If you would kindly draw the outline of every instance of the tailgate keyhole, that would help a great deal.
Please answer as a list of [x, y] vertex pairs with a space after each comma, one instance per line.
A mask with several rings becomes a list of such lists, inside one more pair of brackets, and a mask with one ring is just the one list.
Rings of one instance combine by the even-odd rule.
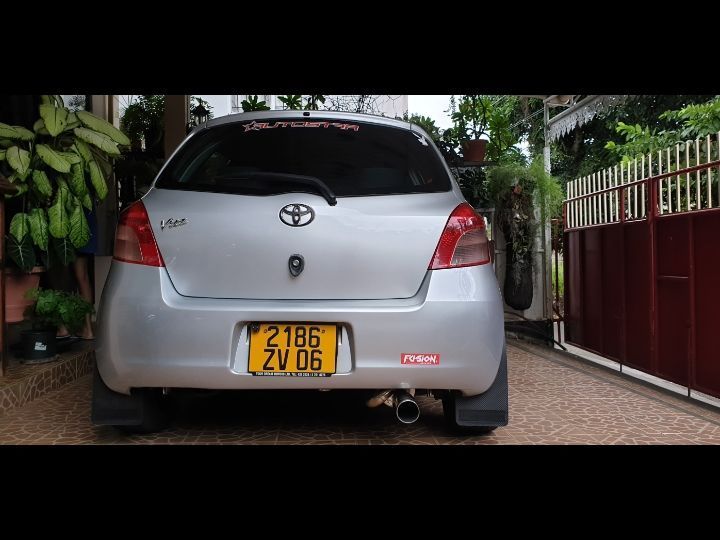
[[304, 260], [303, 255], [295, 254], [290, 256], [288, 264], [290, 273], [293, 277], [297, 277], [303, 271], [304, 267]]

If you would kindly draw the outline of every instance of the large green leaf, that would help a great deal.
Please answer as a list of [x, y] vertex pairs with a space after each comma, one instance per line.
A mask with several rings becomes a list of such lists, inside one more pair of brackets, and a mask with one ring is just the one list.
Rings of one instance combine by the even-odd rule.
[[82, 204], [88, 211], [92, 211], [93, 209], [93, 205], [92, 200], [89, 193], [85, 193], [80, 199], [82, 203]]
[[33, 247], [33, 242], [28, 234], [19, 241], [12, 235], [7, 237], [7, 253], [17, 266], [26, 272], [30, 272], [35, 265], [36, 262], [35, 251]]
[[33, 208], [29, 213], [30, 229], [30, 233], [33, 241], [37, 246], [43, 250], [48, 250], [48, 235], [49, 235], [47, 218], [44, 209]]
[[66, 173], [70, 171], [71, 164], [61, 155], [59, 153], [48, 146], [43, 144], [39, 144], [35, 147], [37, 153], [44, 162], [49, 166], [59, 172]]
[[43, 135], [47, 135], [49, 136], [50, 134], [45, 127], [44, 121], [40, 118], [34, 123], [33, 127], [33, 131], [34, 131], [39, 134]]
[[98, 164], [105, 177], [107, 177], [112, 174], [113, 168], [112, 164], [109, 160], [113, 158], [108, 158], [108, 156], [98, 149], [94, 147], [90, 147], [94, 157], [93, 158]]
[[69, 131], [77, 127], [81, 127], [81, 123], [76, 114], [77, 113], [70, 112], [68, 116], [67, 123], [65, 130], [65, 131]]
[[89, 161], [88, 166], [90, 174], [91, 182], [94, 188], [99, 199], [102, 200], [106, 197], [108, 190], [106, 182], [103, 174], [98, 164], [94, 160], [90, 162]]
[[6, 150], [0, 150], [0, 161], [1, 161], [5, 160], [6, 156]]
[[69, 237], [74, 247], [79, 249], [85, 246], [89, 242], [91, 232], [81, 204], [77, 204], [73, 209], [70, 215], [70, 230]]
[[66, 188], [67, 189], [66, 194], [66, 202], [65, 206], [69, 219], [75, 207], [76, 206], [80, 206], [80, 201], [70, 190]]
[[76, 137], [74, 144], [74, 148], [84, 161], [86, 163], [90, 162], [93, 158], [92, 153], [89, 146], [82, 140]]
[[28, 215], [21, 212], [14, 215], [11, 221], [10, 226], [10, 233], [16, 240], [21, 241], [30, 231], [30, 225]]
[[81, 198], [84, 194], [88, 193], [88, 190], [82, 164], [73, 164], [70, 173], [67, 177], [68, 184], [71, 190], [77, 197]]
[[52, 243], [54, 248], [55, 253], [57, 254], [62, 264], [67, 265], [74, 261], [76, 257], [75, 250], [71, 242], [68, 238], [62, 238], [60, 239], [52, 239]]
[[39, 106], [40, 111], [40, 115], [44, 122], [46, 128], [50, 134], [50, 135], [54, 137], [60, 134], [66, 128], [69, 110], [63, 107], [58, 107], [43, 104]]
[[16, 197], [21, 195], [28, 191], [29, 186], [27, 184], [19, 182], [16, 175], [12, 174], [7, 178], [9, 183], [13, 184], [15, 191], [11, 193], [6, 194], [5, 197], [6, 199]]
[[49, 179], [47, 175], [44, 171], [40, 170], [33, 170], [32, 175], [32, 179], [35, 186], [38, 192], [43, 199], [49, 199], [52, 195], [52, 186]]
[[8, 148], [14, 145], [15, 145], [15, 141], [8, 139], [0, 139], [0, 148]]
[[75, 128], [73, 131], [75, 135], [84, 141], [97, 147], [109, 154], [114, 155], [120, 155], [120, 152], [115, 142], [107, 135], [85, 128]]
[[130, 145], [130, 140], [124, 133], [116, 128], [110, 123], [103, 119], [86, 111], [78, 111], [76, 114], [77, 118], [87, 127], [95, 131], [106, 135], [120, 145]]
[[6, 159], [9, 165], [17, 172], [20, 177], [24, 177], [29, 169], [30, 161], [30, 153], [27, 151], [17, 146], [13, 146], [6, 151]]
[[21, 137], [20, 135], [14, 127], [0, 122], [0, 138], [16, 139], [20, 139]]
[[[15, 184], [17, 191], [12, 194], [6, 194], [5, 197], [7, 198], [11, 198], [20, 196], [27, 192], [30, 187], [26, 184], [23, 183], [19, 184]], [[13, 174], [7, 179], [12, 183], [14, 179]]]
[[56, 151], [56, 153], [72, 165], [83, 162], [81, 156], [77, 153], [73, 151], [67, 152]]
[[48, 209], [49, 225], [49, 231], [52, 236], [56, 238], [65, 238], [69, 233], [70, 227], [66, 207], [65, 209], [66, 198], [60, 190], [56, 202]]
[[35, 137], [35, 133], [21, 126], [11, 126], [16, 131], [18, 135], [20, 140], [27, 141], [32, 141]]

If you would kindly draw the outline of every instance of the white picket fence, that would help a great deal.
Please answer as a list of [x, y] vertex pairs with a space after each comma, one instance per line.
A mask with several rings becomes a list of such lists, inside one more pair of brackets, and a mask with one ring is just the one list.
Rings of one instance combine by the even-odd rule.
[[[720, 207], [720, 132], [701, 139], [691, 140], [614, 166], [574, 180], [568, 183], [564, 208], [566, 229], [582, 228], [607, 224], [647, 219], [649, 210], [654, 206], [654, 215], [672, 214]], [[652, 197], [657, 182], [657, 195]]]

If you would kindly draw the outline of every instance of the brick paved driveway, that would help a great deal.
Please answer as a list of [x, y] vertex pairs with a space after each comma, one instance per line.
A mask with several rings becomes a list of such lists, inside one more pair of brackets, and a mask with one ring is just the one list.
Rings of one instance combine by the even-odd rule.
[[152, 436], [124, 436], [109, 428], [96, 428], [89, 423], [89, 409], [91, 381], [87, 375], [66, 387], [0, 417], [0, 444], [196, 444], [219, 443], [256, 444], [625, 444], [720, 444], [720, 412], [579, 360], [521, 342], [510, 341], [508, 349], [510, 388], [510, 425], [485, 436], [453, 437], [444, 430], [441, 403], [425, 398], [421, 399], [422, 419], [410, 426], [399, 425], [390, 408], [366, 409], [354, 395], [338, 392], [229, 393], [196, 399], [194, 408], [182, 410], [171, 430]]

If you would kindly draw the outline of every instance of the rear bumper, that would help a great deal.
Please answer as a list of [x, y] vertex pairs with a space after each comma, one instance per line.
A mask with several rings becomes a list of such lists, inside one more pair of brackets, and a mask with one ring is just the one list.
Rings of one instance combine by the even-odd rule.
[[[373, 301], [280, 301], [208, 299], [183, 297], [176, 292], [165, 269], [114, 262], [100, 304], [97, 357], [98, 369], [105, 384], [114, 391], [127, 394], [131, 388], [151, 387], [222, 389], [358, 389], [419, 388], [460, 390], [464, 396], [484, 393], [495, 380], [503, 353], [504, 335], [501, 297], [491, 265], [429, 272], [418, 293], [410, 299]], [[330, 377], [257, 377], [247, 372], [247, 323], [264, 321], [342, 323], [343, 331], [338, 350], [338, 373]], [[440, 365], [400, 365], [402, 353], [431, 353], [440, 355]]]

